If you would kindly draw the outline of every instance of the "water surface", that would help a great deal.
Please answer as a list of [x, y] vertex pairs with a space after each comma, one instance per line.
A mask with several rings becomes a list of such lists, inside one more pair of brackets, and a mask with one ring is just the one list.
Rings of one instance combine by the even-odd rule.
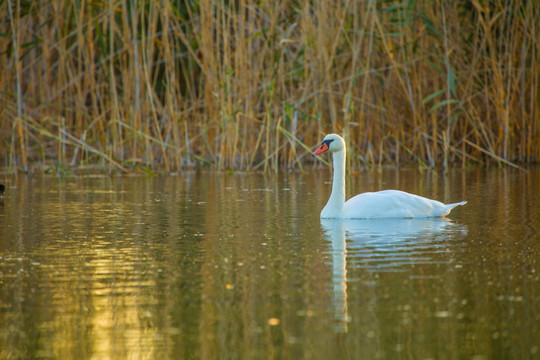
[[0, 203], [0, 359], [38, 358], [79, 359], [153, 358], [158, 359], [332, 359], [527, 359], [540, 357], [540, 171], [536, 168], [527, 173], [510, 169], [452, 171], [445, 177], [410, 169], [386, 169], [381, 172], [367, 171], [348, 178], [348, 194], [394, 187], [447, 202], [468, 200], [467, 206], [456, 208], [446, 220], [319, 220], [319, 214], [330, 193], [328, 170], [273, 175], [190, 172], [168, 177], [130, 177], [82, 176], [66, 179], [42, 176], [10, 178], [5, 197]]

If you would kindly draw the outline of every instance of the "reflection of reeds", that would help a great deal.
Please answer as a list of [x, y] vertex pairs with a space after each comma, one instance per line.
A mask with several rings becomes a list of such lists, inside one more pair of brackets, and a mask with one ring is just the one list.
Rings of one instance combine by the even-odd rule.
[[127, 172], [136, 166], [171, 171], [182, 167], [210, 163], [219, 168], [254, 169], [275, 169], [280, 165], [300, 167], [306, 153], [304, 144], [315, 145], [326, 131], [345, 134], [352, 151], [350, 161], [357, 163], [414, 161], [433, 166], [450, 163], [535, 162], [540, 159], [539, 94], [540, 85], [538, 31], [540, 11], [534, 0], [528, 0], [507, 5], [481, 1], [396, 2], [321, 1], [309, 2], [287, 0], [256, 3], [203, 0], [195, 2], [142, 2], [135, 0], [99, 2], [26, 2], [11, 0], [0, 3], [2, 41], [0, 45], [0, 160], [2, 164], [24, 169], [32, 162], [68, 164], [107, 164]]

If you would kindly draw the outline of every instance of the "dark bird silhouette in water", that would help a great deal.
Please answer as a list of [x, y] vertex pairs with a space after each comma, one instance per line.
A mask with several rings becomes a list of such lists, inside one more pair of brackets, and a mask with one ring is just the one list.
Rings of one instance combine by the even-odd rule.
[[0, 197], [1, 199], [4, 195], [5, 190], [5, 186], [2, 184], [0, 184]]

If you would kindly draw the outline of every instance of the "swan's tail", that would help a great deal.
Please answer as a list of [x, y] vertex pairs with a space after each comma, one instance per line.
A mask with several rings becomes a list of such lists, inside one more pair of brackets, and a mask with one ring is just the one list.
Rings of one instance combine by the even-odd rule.
[[444, 208], [444, 209], [440, 215], [441, 216], [445, 216], [449, 214], [453, 208], [464, 205], [468, 202], [466, 201], [456, 202], [458, 203], [446, 204]]

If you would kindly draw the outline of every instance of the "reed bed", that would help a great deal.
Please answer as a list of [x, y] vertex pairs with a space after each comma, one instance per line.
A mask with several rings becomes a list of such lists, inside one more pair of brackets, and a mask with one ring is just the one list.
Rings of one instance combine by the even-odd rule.
[[135, 0], [81, 1], [54, 0], [40, 2], [11, 0], [0, 2], [0, 166], [17, 171], [44, 168], [64, 169], [94, 166], [126, 171], [177, 171], [186, 167], [203, 166], [225, 169], [276, 171], [279, 167], [301, 168], [311, 161], [308, 150], [330, 132], [342, 133], [348, 142], [351, 165], [412, 162], [428, 167], [492, 163], [513, 165], [540, 161], [540, 71], [540, 9], [535, 0], [513, 1], [361, 1], [287, 0], [252, 2], [243, 0], [143, 1]]

